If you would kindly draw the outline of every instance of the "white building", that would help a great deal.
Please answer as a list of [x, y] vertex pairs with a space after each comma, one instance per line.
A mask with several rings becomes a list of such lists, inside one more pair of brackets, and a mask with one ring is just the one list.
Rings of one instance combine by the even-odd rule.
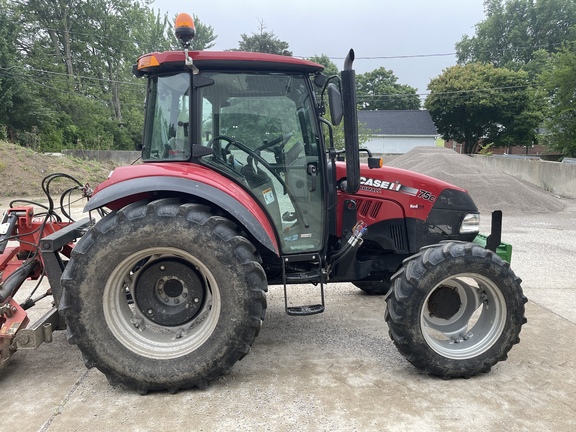
[[370, 140], [361, 145], [375, 154], [402, 154], [416, 147], [423, 146], [434, 146], [438, 133], [429, 113], [427, 110], [382, 110], [370, 111], [358, 110], [358, 120], [362, 128], [369, 129]]

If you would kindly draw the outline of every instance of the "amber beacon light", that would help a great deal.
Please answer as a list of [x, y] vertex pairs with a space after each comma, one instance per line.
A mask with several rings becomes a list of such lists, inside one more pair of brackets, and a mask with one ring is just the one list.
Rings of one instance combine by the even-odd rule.
[[185, 13], [181, 13], [176, 17], [175, 24], [175, 34], [181, 44], [185, 47], [189, 47], [191, 41], [195, 35], [195, 28], [193, 18], [189, 14]]

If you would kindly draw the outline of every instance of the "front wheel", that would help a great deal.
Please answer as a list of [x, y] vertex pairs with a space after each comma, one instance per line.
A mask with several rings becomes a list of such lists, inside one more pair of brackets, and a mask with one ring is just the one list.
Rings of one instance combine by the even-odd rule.
[[494, 364], [507, 358], [507, 354], [514, 344], [518, 343], [522, 325], [526, 322], [524, 315], [526, 299], [522, 292], [520, 281], [511, 270], [509, 265], [492, 252], [471, 243], [452, 242], [427, 247], [404, 263], [403, 269], [394, 276], [392, 289], [387, 299], [386, 319], [392, 340], [403, 356], [424, 373], [435, 375], [445, 379], [456, 377], [469, 377], [489, 371]]
[[177, 200], [165, 199], [152, 202], [135, 203], [108, 215], [92, 228], [77, 244], [63, 275], [62, 282], [68, 306], [64, 312], [69, 326], [72, 343], [78, 343], [88, 367], [95, 366], [105, 374], [113, 385], [121, 383], [140, 391], [202, 387], [219, 376], [228, 372], [234, 363], [246, 354], [259, 330], [266, 308], [265, 292], [267, 288], [266, 278], [254, 246], [240, 235], [232, 221], [213, 214], [208, 207], [197, 204], [182, 204]]

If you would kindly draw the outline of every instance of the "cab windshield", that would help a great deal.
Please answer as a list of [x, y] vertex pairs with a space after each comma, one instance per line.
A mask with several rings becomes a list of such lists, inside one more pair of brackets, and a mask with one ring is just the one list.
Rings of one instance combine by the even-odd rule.
[[142, 157], [143, 161], [182, 160], [188, 160], [190, 153], [188, 142], [188, 136], [190, 92], [190, 76], [187, 72], [174, 75], [151, 78], [147, 101], [147, 114]]

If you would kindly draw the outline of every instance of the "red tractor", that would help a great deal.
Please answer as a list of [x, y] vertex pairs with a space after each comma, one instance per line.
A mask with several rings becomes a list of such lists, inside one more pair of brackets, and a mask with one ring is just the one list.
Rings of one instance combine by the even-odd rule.
[[[409, 361], [426, 373], [446, 378], [468, 377], [490, 370], [519, 340], [526, 301], [518, 279], [509, 267], [509, 250], [500, 243], [500, 220], [497, 213], [490, 238], [479, 236], [479, 211], [465, 190], [414, 172], [380, 166], [380, 160], [370, 157], [361, 166], [358, 142], [353, 52], [349, 53], [340, 77], [325, 77], [319, 64], [290, 57], [257, 53], [188, 51], [194, 31], [192, 19], [184, 13], [177, 18], [176, 33], [183, 46], [183, 51], [150, 53], [139, 58], [133, 73], [148, 80], [142, 158], [143, 164], [117, 168], [94, 192], [84, 211], [98, 211], [102, 216], [97, 222], [83, 221], [71, 224], [39, 242], [59, 314], [66, 319], [69, 341], [79, 346], [88, 367], [98, 367], [113, 385], [123, 384], [143, 392], [206, 386], [248, 353], [265, 317], [267, 285], [283, 284], [288, 315], [311, 315], [324, 311], [324, 285], [328, 282], [351, 282], [368, 293], [387, 294], [386, 319], [393, 342]], [[319, 287], [318, 303], [294, 306], [288, 297], [289, 285], [306, 283]], [[345, 151], [335, 150], [332, 131], [344, 117]], [[80, 236], [71, 253], [60, 253]], [[3, 289], [4, 301], [14, 293]], [[322, 116], [329, 111], [330, 122]]]

